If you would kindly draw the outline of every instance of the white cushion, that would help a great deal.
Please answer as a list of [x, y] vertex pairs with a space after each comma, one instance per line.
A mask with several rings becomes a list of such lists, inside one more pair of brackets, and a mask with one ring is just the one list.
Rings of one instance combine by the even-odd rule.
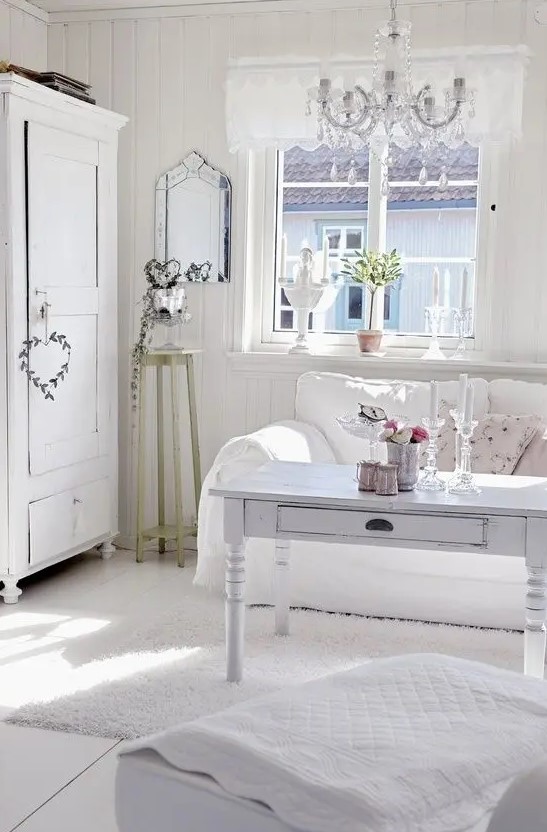
[[490, 382], [488, 386], [489, 403], [488, 412], [517, 415], [535, 414], [547, 420], [547, 385], [543, 384], [507, 379], [497, 379]]
[[[489, 413], [481, 420], [475, 430], [471, 442], [472, 470], [476, 473], [512, 475], [515, 471], [516, 467], [528, 446], [532, 443], [535, 435], [541, 424], [540, 417], [533, 415], [515, 416]], [[455, 463], [455, 427], [452, 419], [448, 416], [439, 436], [437, 463], [440, 471], [452, 471]]]
[[[339, 374], [309, 372], [298, 378], [296, 398], [296, 419], [314, 425], [325, 435], [335, 454], [337, 462], [351, 464], [361, 459], [366, 451], [366, 443], [346, 433], [336, 422], [336, 417], [346, 413], [357, 414], [359, 403], [373, 403], [382, 407], [389, 417], [404, 416], [413, 423], [419, 424], [422, 418], [428, 415], [430, 392], [429, 382], [373, 380], [367, 380]], [[481, 419], [488, 411], [488, 383], [483, 379], [473, 379], [475, 390], [474, 409], [475, 417]], [[439, 397], [453, 406], [457, 403], [459, 385], [458, 380], [439, 382]]]
[[536, 433], [522, 455], [513, 473], [519, 476], [534, 476], [547, 477], [547, 426], [543, 424], [537, 429]]

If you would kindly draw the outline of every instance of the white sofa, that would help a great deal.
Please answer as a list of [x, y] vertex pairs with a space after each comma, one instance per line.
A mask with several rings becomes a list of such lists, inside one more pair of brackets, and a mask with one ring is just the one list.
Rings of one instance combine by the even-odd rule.
[[[504, 628], [523, 629], [525, 568], [521, 559], [472, 554], [427, 552], [412, 550], [295, 542], [291, 552], [291, 605], [336, 612]], [[334, 419], [338, 415], [357, 412], [358, 402], [377, 402], [389, 415], [402, 414], [416, 422], [428, 411], [429, 385], [424, 382], [366, 380], [330, 373], [306, 373], [298, 379], [294, 420], [272, 424], [248, 436], [233, 439], [221, 449], [204, 483], [199, 515], [197, 584], [222, 592], [224, 576], [224, 545], [222, 537], [222, 500], [208, 495], [209, 487], [254, 469], [270, 459], [328, 463], [354, 463], [363, 456], [363, 442], [343, 432]], [[547, 423], [547, 385], [502, 379], [489, 382], [475, 378], [475, 417], [481, 418], [488, 413], [541, 416]], [[273, 542], [250, 539], [247, 549], [247, 576], [246, 599], [247, 604], [271, 604], [273, 600]], [[440, 382], [440, 398], [452, 405], [457, 401], [458, 381]], [[524, 472], [547, 475], [547, 453], [535, 448], [536, 470]]]

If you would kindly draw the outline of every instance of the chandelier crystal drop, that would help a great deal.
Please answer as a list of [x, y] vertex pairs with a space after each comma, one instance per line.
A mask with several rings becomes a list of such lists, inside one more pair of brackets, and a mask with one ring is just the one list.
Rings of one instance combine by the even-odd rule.
[[[330, 78], [320, 78], [319, 86], [309, 90], [306, 112], [310, 112], [310, 103], [315, 101], [317, 109], [317, 140], [333, 150], [353, 154], [364, 148], [388, 147], [382, 157], [384, 176], [387, 181], [389, 167], [393, 165], [394, 147], [404, 148], [419, 147], [424, 162], [419, 178], [420, 185], [428, 184], [427, 155], [459, 148], [466, 139], [466, 125], [468, 120], [474, 117], [474, 92], [468, 89], [464, 75], [454, 77], [452, 86], [444, 91], [442, 103], [438, 103], [432, 84], [426, 83], [415, 93], [412, 79], [411, 22], [399, 20], [396, 12], [397, 0], [390, 0], [391, 18], [376, 32], [371, 85], [369, 90], [358, 84], [347, 90], [335, 89]], [[353, 162], [348, 173], [348, 184], [354, 184], [358, 180]], [[445, 187], [448, 179], [445, 165], [438, 182], [439, 187]], [[333, 171], [339, 172], [334, 161]]]

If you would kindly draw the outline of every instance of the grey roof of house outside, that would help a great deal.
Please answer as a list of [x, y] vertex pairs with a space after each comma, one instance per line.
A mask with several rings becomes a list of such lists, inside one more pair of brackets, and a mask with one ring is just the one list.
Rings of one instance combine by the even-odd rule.
[[[478, 149], [465, 144], [460, 148], [442, 155], [436, 154], [422, 160], [415, 149], [395, 150], [389, 176], [391, 182], [417, 181], [423, 163], [425, 162], [429, 179], [435, 181], [439, 178], [444, 164], [450, 182], [461, 180], [478, 180]], [[295, 146], [284, 153], [284, 182], [329, 182], [334, 153], [324, 145], [313, 151], [307, 151]], [[366, 207], [368, 196], [367, 188], [349, 187], [345, 188], [312, 187], [308, 188], [284, 188], [284, 205], [288, 210], [317, 205], [348, 206], [358, 205]], [[424, 203], [472, 201], [476, 199], [476, 185], [451, 185], [443, 190], [435, 185], [390, 188], [389, 203]], [[358, 182], [368, 181], [368, 154], [362, 151], [353, 157], [357, 165]], [[338, 181], [344, 181], [350, 166], [351, 155], [337, 153]]]

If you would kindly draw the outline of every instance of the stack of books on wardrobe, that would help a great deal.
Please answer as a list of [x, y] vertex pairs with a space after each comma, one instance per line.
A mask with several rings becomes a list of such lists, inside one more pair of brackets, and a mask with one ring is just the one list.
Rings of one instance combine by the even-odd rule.
[[93, 104], [97, 103], [90, 95], [90, 85], [57, 72], [39, 72], [5, 62], [0, 62], [0, 72], [13, 72], [54, 90]]
[[91, 85], [78, 81], [62, 74], [54, 72], [45, 72], [39, 74], [38, 82], [42, 85], [95, 105], [95, 100], [90, 95]]

